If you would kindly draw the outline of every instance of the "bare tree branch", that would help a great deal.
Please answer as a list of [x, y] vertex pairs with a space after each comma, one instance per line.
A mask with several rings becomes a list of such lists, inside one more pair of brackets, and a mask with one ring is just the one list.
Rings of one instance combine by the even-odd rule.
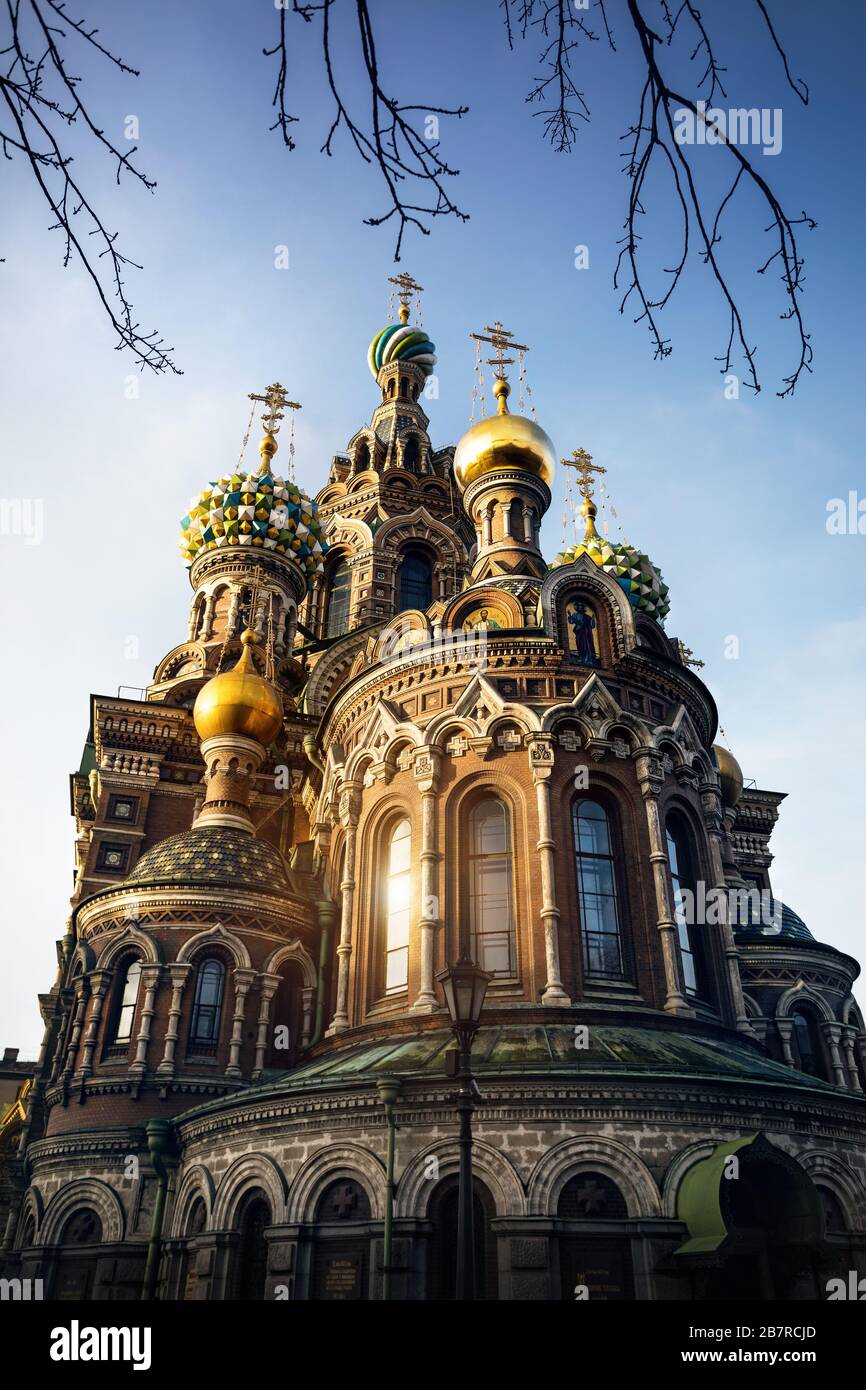
[[70, 30], [125, 74], [137, 77], [137, 71], [107, 49], [96, 37], [98, 30], [66, 15], [64, 0], [4, 0], [10, 40], [0, 51], [6, 69], [0, 72], [0, 94], [8, 123], [0, 128], [0, 146], [5, 158], [24, 157], [54, 217], [49, 230], [60, 230], [64, 237], [64, 267], [76, 255], [92, 283], [118, 337], [117, 350], [131, 349], [141, 368], [178, 371], [158, 332], [142, 333], [124, 284], [125, 267], [142, 268], [118, 249], [117, 234], [110, 232], [97, 209], [71, 171], [72, 153], [63, 147], [59, 132], [80, 124], [96, 144], [116, 161], [115, 178], [119, 186], [122, 172], [128, 173], [150, 192], [157, 186], [132, 162], [138, 147], [123, 152], [97, 124], [79, 94], [80, 77], [73, 76], [62, 45]]

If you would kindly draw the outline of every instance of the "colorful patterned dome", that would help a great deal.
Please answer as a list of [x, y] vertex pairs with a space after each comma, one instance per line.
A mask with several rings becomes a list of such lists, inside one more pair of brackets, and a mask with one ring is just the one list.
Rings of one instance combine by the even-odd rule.
[[160, 841], [140, 858], [127, 881], [133, 884], [174, 882], [184, 884], [209, 883], [259, 889], [266, 892], [284, 893], [293, 887], [283, 857], [274, 846], [244, 830], [217, 825], [190, 829]]
[[626, 542], [610, 542], [601, 536], [592, 535], [558, 555], [551, 568], [572, 564], [585, 553], [601, 569], [615, 579], [624, 590], [633, 606], [662, 623], [669, 610], [668, 588], [659, 572], [647, 556]]
[[180, 545], [182, 558], [188, 566], [204, 551], [222, 547], [245, 546], [259, 547], [293, 559], [304, 573], [309, 588], [324, 569], [324, 556], [328, 549], [316, 503], [293, 482], [272, 474], [266, 462], [257, 473], [224, 474], [191, 500], [190, 511], [181, 521]]
[[368, 351], [368, 363], [372, 374], [376, 379], [381, 368], [393, 362], [410, 362], [422, 368], [426, 377], [430, 375], [436, 362], [435, 347], [423, 329], [415, 328], [408, 324], [399, 323], [386, 326], [374, 336]]

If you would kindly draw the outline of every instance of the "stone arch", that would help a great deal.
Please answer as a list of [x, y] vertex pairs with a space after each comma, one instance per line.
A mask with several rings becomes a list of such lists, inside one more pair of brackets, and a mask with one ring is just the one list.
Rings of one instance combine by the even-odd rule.
[[31, 1185], [25, 1193], [19, 1214], [15, 1245], [16, 1250], [22, 1248], [23, 1237], [28, 1221], [32, 1216], [34, 1233], [34, 1245], [39, 1241], [40, 1229], [43, 1220], [44, 1206], [40, 1191], [35, 1185]]
[[609, 619], [614, 657], [618, 659], [627, 654], [637, 643], [633, 608], [624, 590], [585, 554], [572, 563], [552, 569], [543, 581], [540, 600], [544, 630], [562, 647], [567, 647], [566, 633], [561, 630], [560, 615], [563, 605], [571, 591], [587, 593], [605, 604]]
[[157, 685], [175, 678], [183, 669], [185, 675], [189, 667], [189, 674], [193, 674], [192, 662], [203, 674], [206, 666], [206, 651], [203, 643], [197, 640], [187, 642], [175, 648], [166, 655], [155, 670], [152, 684]]
[[844, 1024], [855, 1027], [858, 1032], [864, 1032], [864, 1026], [863, 1019], [856, 1001], [851, 994], [843, 1002], [841, 1008], [841, 1019]]
[[474, 610], [488, 606], [502, 612], [507, 620], [502, 626], [514, 628], [523, 628], [525, 624], [523, 607], [514, 594], [491, 583], [474, 585], [450, 601], [443, 615], [442, 627], [454, 631], [462, 630], [462, 624]]
[[213, 1204], [212, 1230], [232, 1230], [236, 1222], [238, 1208], [244, 1196], [253, 1189], [262, 1189], [268, 1198], [271, 1209], [272, 1224], [281, 1224], [286, 1218], [287, 1183], [284, 1174], [271, 1157], [260, 1153], [249, 1153], [237, 1158], [231, 1164], [220, 1181]]
[[648, 1168], [626, 1145], [616, 1140], [594, 1135], [565, 1140], [548, 1150], [535, 1166], [528, 1183], [528, 1211], [530, 1215], [555, 1216], [560, 1193], [570, 1179], [583, 1171], [601, 1172], [612, 1180], [623, 1193], [630, 1219], [650, 1219], [660, 1215], [661, 1199], [657, 1186]]
[[102, 1244], [112, 1244], [123, 1240], [125, 1231], [125, 1216], [123, 1206], [115, 1191], [104, 1181], [92, 1177], [68, 1182], [60, 1188], [48, 1204], [39, 1234], [38, 1243], [42, 1245], [58, 1244], [66, 1220], [78, 1209], [86, 1207], [92, 1208], [100, 1218], [102, 1226]]
[[323, 654], [314, 667], [306, 688], [304, 699], [304, 712], [320, 717], [324, 714], [331, 697], [353, 664], [357, 655], [366, 647], [369, 636], [369, 628], [363, 631], [349, 632], [340, 638]]
[[805, 1150], [796, 1154], [797, 1160], [816, 1186], [821, 1185], [830, 1190], [842, 1206], [849, 1231], [862, 1231], [866, 1225], [866, 1191], [854, 1173], [839, 1156], [828, 1150]]
[[369, 1197], [372, 1220], [382, 1220], [384, 1212], [385, 1170], [379, 1158], [368, 1150], [354, 1144], [342, 1144], [327, 1147], [316, 1152], [300, 1168], [291, 1183], [287, 1206], [287, 1221], [293, 1223], [312, 1223], [321, 1194], [333, 1181], [344, 1178], [359, 1182]]
[[798, 987], [793, 986], [779, 994], [776, 1001], [775, 1014], [775, 1019], [785, 1019], [790, 1017], [798, 1004], [806, 1003], [815, 1009], [821, 1022], [828, 1022], [833, 1023], [837, 1021], [832, 1009], [828, 1002], [811, 986], [804, 984]]
[[302, 973], [304, 988], [315, 988], [317, 983], [317, 968], [312, 958], [299, 940], [294, 939], [274, 950], [262, 966], [261, 974], [276, 974], [285, 963], [294, 963], [299, 966]]
[[754, 999], [745, 989], [743, 992], [743, 1001], [747, 1017], [754, 1019], [759, 1019], [763, 1017], [760, 1007]]
[[163, 964], [164, 956], [161, 944], [147, 931], [134, 925], [130, 924], [111, 940], [99, 958], [99, 969], [111, 969], [119, 955], [133, 946], [140, 951], [145, 962], [155, 964]]
[[440, 560], [444, 557], [459, 562], [463, 548], [453, 531], [427, 511], [426, 507], [419, 505], [411, 512], [390, 518], [381, 525], [376, 534], [375, 541], [375, 552], [389, 551], [389, 553], [404, 545], [416, 542], [426, 543]]
[[186, 941], [180, 949], [176, 958], [178, 963], [192, 963], [196, 955], [209, 946], [223, 946], [232, 956], [236, 968], [250, 969], [251, 965], [249, 953], [243, 941], [233, 933], [229, 932], [219, 923], [213, 927], [197, 933]]
[[[440, 1180], [457, 1172], [459, 1168], [459, 1150], [456, 1140], [448, 1138], [436, 1141], [414, 1156], [405, 1169], [398, 1184], [395, 1200], [395, 1216], [399, 1218], [425, 1218], [433, 1190]], [[495, 1203], [497, 1217], [519, 1217], [527, 1214], [526, 1194], [518, 1173], [510, 1161], [501, 1151], [482, 1141], [476, 1140], [473, 1145], [473, 1174], [488, 1186]], [[434, 1176], [431, 1181], [431, 1168]]]
[[67, 979], [71, 980], [76, 974], [86, 974], [95, 968], [96, 958], [93, 949], [88, 942], [79, 940], [71, 957], [67, 971]]
[[215, 1185], [210, 1171], [202, 1164], [197, 1164], [183, 1172], [175, 1200], [170, 1230], [173, 1238], [181, 1238], [185, 1235], [189, 1214], [195, 1201], [200, 1198], [204, 1201], [207, 1217], [207, 1227], [210, 1227], [215, 1198]]

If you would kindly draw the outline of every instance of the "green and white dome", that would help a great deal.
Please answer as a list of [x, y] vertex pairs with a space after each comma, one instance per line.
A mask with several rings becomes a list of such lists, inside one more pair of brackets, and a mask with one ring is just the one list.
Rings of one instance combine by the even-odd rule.
[[422, 369], [427, 377], [431, 374], [436, 363], [435, 346], [429, 339], [425, 331], [404, 323], [386, 325], [373, 337], [368, 352], [368, 362], [372, 375], [377, 378], [381, 368], [393, 362], [411, 362]]
[[189, 567], [201, 552], [227, 547], [254, 547], [272, 551], [294, 561], [303, 572], [309, 588], [324, 569], [324, 557], [328, 549], [316, 503], [293, 482], [271, 473], [266, 465], [254, 474], [239, 473], [224, 474], [192, 499], [189, 512], [181, 521], [180, 547], [182, 559]]
[[623, 589], [634, 607], [647, 613], [661, 623], [669, 611], [668, 588], [659, 572], [647, 556], [626, 542], [611, 542], [595, 534], [557, 555], [551, 567], [556, 568], [573, 563], [585, 554], [602, 570], [613, 578]]

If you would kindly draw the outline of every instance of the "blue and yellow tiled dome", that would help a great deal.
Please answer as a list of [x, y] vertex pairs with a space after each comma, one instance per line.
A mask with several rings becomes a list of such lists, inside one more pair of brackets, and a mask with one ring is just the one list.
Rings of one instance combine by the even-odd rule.
[[633, 606], [662, 623], [669, 610], [668, 588], [659, 572], [647, 556], [626, 542], [610, 542], [596, 533], [586, 535], [584, 540], [559, 554], [550, 568], [555, 568], [570, 564], [585, 554], [602, 570], [613, 578], [623, 588]]
[[381, 368], [393, 362], [410, 362], [422, 368], [426, 377], [431, 374], [436, 363], [435, 346], [429, 339], [425, 331], [402, 322], [385, 326], [373, 337], [368, 352], [368, 362], [372, 375], [377, 378]]
[[293, 482], [273, 474], [266, 458], [256, 473], [240, 472], [222, 475], [192, 499], [189, 512], [181, 521], [180, 545], [182, 558], [188, 566], [203, 552], [225, 547], [253, 547], [272, 551], [294, 561], [303, 572], [309, 588], [322, 572], [328, 547], [316, 503]]

